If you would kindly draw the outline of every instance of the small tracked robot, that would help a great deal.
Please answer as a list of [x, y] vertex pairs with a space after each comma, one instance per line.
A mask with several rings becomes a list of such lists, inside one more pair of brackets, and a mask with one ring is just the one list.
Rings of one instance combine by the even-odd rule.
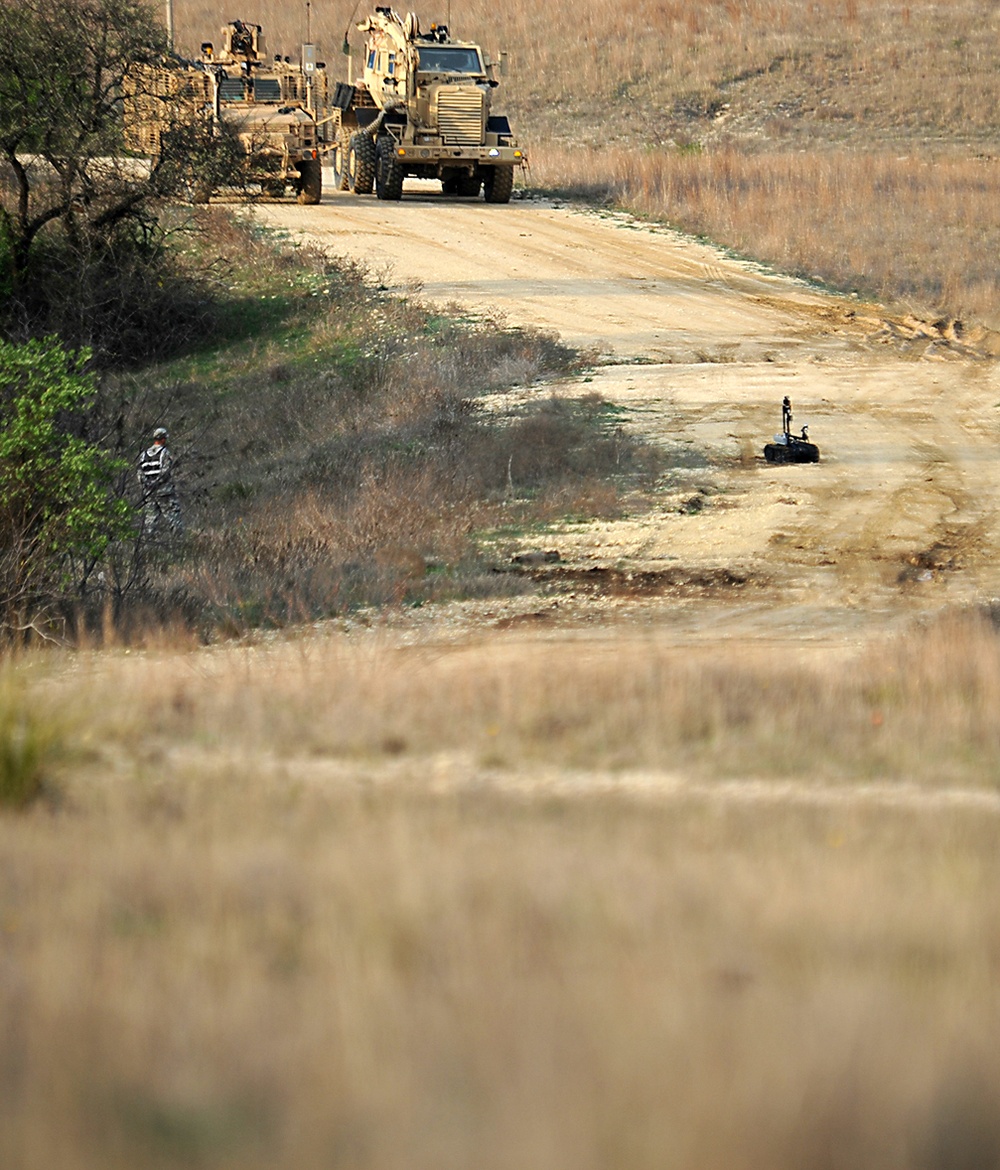
[[820, 452], [817, 445], [808, 440], [808, 426], [802, 426], [800, 437], [791, 434], [792, 414], [790, 398], [785, 395], [782, 405], [782, 433], [774, 435], [774, 441], [765, 445], [764, 455], [767, 462], [778, 464], [801, 463], [819, 463]]

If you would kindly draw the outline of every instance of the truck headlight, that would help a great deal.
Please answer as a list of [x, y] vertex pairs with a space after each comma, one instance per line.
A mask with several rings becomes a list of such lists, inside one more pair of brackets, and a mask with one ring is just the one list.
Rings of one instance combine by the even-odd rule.
[[495, 147], [489, 150], [489, 157], [494, 158], [500, 157], [500, 150]]

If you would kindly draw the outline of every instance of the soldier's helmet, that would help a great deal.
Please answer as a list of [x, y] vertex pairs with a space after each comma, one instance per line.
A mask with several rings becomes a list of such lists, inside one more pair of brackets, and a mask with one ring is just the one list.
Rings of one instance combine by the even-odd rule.
[[166, 429], [162, 427], [158, 427], [153, 432], [152, 436], [154, 441], [159, 439], [166, 440], [168, 436], [168, 433]]

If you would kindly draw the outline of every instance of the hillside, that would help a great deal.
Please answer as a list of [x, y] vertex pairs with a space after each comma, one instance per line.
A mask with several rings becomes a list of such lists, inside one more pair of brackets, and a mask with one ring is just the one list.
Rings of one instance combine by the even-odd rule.
[[[866, 147], [882, 143], [989, 145], [1000, 131], [1000, 112], [994, 99], [1000, 59], [1000, 15], [994, 6], [970, 0], [941, 3], [930, 0], [824, 0], [806, 5], [795, 0], [717, 0], [697, 5], [627, 0], [609, 6], [600, 0], [556, 0], [541, 7], [521, 0], [451, 0], [446, 4], [416, 6], [423, 23], [450, 15], [454, 34], [481, 41], [491, 52], [508, 52], [507, 103], [539, 160], [550, 143], [625, 144], [639, 147], [728, 140], [760, 150], [824, 144]], [[266, 0], [248, 0], [239, 15], [264, 25], [272, 50], [292, 54], [306, 34], [306, 6], [291, 8]], [[352, 26], [366, 7], [342, 2], [312, 8], [313, 36], [331, 68], [339, 69], [344, 29], [349, 28], [356, 62], [362, 37]], [[177, 47], [191, 53], [229, 16], [206, 0], [176, 0]]]

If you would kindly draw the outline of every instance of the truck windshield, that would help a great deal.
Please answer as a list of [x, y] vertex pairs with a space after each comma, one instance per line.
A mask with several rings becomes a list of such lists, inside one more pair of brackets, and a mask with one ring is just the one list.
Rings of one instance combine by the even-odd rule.
[[419, 58], [418, 69], [422, 72], [453, 73], [482, 75], [484, 71], [481, 64], [478, 51], [472, 48], [464, 48], [448, 46], [420, 46], [418, 53]]

